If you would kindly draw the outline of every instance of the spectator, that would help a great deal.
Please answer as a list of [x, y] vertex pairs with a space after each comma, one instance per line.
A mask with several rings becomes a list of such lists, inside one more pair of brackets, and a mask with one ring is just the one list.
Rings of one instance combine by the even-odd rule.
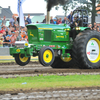
[[14, 18], [15, 18], [13, 14], [12, 17], [10, 20], [10, 26], [14, 26]]
[[65, 16], [63, 20], [62, 19], [62, 23], [63, 23], [67, 24], [67, 18]]
[[1, 28], [0, 33], [4, 34], [2, 33], [5, 32], [4, 27], [5, 26], [2, 26], [2, 30]]
[[14, 17], [14, 24], [15, 30], [18, 25], [18, 22], [16, 17]]
[[21, 36], [17, 30], [15, 33], [16, 37], [16, 41], [20, 41], [21, 40]]
[[24, 17], [24, 21], [27, 22], [25, 15]]
[[37, 20], [36, 23], [39, 23]]
[[21, 34], [21, 41], [28, 41], [28, 37], [25, 33], [25, 32], [22, 31]]
[[13, 45], [11, 46], [15, 46], [15, 44], [14, 44], [16, 40], [16, 37], [15, 32], [12, 32], [12, 36], [10, 38], [11, 41], [9, 42]]
[[50, 23], [53, 24], [53, 17], [51, 15]]
[[62, 19], [60, 17], [57, 22], [57, 24], [61, 24], [62, 23]]
[[17, 17], [18, 25], [19, 23], [19, 17]]
[[92, 27], [93, 30], [96, 30], [96, 23], [95, 21]]
[[2, 22], [2, 26], [6, 26], [6, 16], [4, 16]]
[[5, 31], [7, 27], [4, 25], [3, 27]]
[[28, 16], [26, 20], [27, 20], [28, 24], [32, 23], [30, 18], [30, 14], [28, 14]]
[[58, 19], [54, 18], [53, 24], [57, 24], [57, 20]]
[[[5, 47], [10, 47], [10, 39], [12, 35], [10, 30], [9, 32], [8, 30], [8, 34], [4, 40], [4, 44], [3, 42], [4, 46]], [[5, 36], [4, 35], [4, 37], [5, 37]]]
[[28, 23], [28, 21], [27, 21], [25, 16], [24, 15], [25, 27]]
[[[8, 31], [8, 34], [9, 35], [5, 36], [10, 38], [12, 36], [11, 31]], [[9, 40], [10, 40], [11, 39], [9, 39]], [[7, 39], [8, 39], [8, 38], [7, 38]]]
[[11, 30], [11, 32], [15, 32], [15, 27], [12, 27]]
[[97, 24], [97, 28], [98, 26], [100, 28], [99, 24]]
[[73, 22], [73, 15], [72, 17], [73, 12], [71, 11], [72, 12], [68, 15], [67, 19], [70, 24], [74, 23]]
[[4, 40], [2, 36], [0, 38], [0, 47], [3, 47], [3, 42]]
[[0, 29], [1, 31], [2, 21], [1, 16], [0, 18]]
[[88, 26], [92, 31], [92, 24], [89, 24]]
[[7, 36], [5, 31], [4, 33], [3, 31], [3, 35], [4, 41], [6, 40], [6, 36]]
[[94, 27], [93, 25], [93, 30], [97, 30], [96, 24]]
[[6, 28], [5, 33], [6, 31], [6, 35], [8, 35], [8, 28]]
[[45, 18], [42, 22], [42, 23], [46, 23], [46, 15]]
[[7, 36], [3, 43], [3, 46], [6, 47], [10, 47], [11, 46], [10, 43], [10, 38], [11, 37]]
[[100, 31], [99, 26], [98, 25], [96, 29], [99, 33]]

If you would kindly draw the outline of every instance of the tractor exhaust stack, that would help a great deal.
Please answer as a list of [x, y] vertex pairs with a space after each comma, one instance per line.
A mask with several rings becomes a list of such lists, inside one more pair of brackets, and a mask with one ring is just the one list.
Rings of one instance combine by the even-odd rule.
[[50, 11], [47, 11], [46, 23], [46, 24], [50, 24]]

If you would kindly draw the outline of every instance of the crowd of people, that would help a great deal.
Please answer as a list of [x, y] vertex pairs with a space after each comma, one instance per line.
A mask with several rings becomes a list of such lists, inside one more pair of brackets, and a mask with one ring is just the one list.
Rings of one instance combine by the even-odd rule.
[[[25, 16], [24, 19], [25, 23], [25, 27], [21, 27], [21, 25], [19, 28], [19, 18], [16, 18], [13, 14], [12, 17], [9, 22], [9, 26], [7, 28], [6, 23], [6, 16], [3, 17], [3, 20], [0, 19], [1, 26], [0, 31], [0, 47], [6, 47], [15, 46], [15, 41], [28, 41], [27, 29], [26, 25], [32, 23], [31, 18], [30, 20], [30, 15], [28, 15], [27, 19]], [[64, 17], [63, 21], [61, 18], [55, 18], [51, 17], [50, 22], [50, 24], [61, 24], [65, 23], [67, 24], [68, 22], [73, 23], [74, 19], [73, 21], [73, 17], [71, 17], [72, 11], [68, 17]], [[98, 25], [95, 21], [94, 25], [90, 24], [87, 26], [92, 29], [90, 30], [95, 30], [99, 32], [100, 32], [100, 28], [99, 23]], [[46, 15], [45, 18], [42, 22], [42, 23], [46, 23]], [[38, 21], [37, 22], [38, 24]]]
[[25, 17], [24, 16], [25, 23], [25, 27], [23, 27], [19, 26], [19, 18], [16, 18], [13, 14], [12, 17], [9, 22], [9, 26], [7, 28], [6, 23], [7, 19], [6, 21], [6, 16], [4, 16], [2, 21], [0, 21], [1, 22], [0, 33], [0, 47], [6, 47], [15, 46], [15, 41], [28, 41], [27, 29], [26, 25], [32, 23], [30, 17], [30, 16], [29, 14], [27, 18]]

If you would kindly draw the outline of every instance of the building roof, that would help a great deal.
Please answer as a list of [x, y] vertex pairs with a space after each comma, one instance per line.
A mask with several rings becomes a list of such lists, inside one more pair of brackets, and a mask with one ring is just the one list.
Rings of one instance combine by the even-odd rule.
[[6, 18], [12, 18], [13, 13], [11, 12], [10, 7], [10, 6], [7, 8], [2, 8], [0, 5], [1, 10], [0, 17], [3, 18], [3, 16], [6, 16]]
[[55, 17], [59, 19], [60, 18], [63, 20], [65, 16], [63, 15], [56, 15]]
[[34, 23], [38, 22], [37, 21], [41, 23], [45, 17], [46, 16], [35, 16], [30, 20]]
[[28, 13], [24, 13], [24, 16], [28, 16], [28, 14], [30, 14], [30, 16], [37, 16], [44, 15], [44, 13]]

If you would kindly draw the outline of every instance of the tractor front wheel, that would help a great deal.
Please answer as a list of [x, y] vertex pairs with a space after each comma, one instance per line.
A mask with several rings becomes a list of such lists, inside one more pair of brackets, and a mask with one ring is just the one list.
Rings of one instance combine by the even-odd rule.
[[27, 65], [30, 61], [30, 57], [23, 57], [25, 56], [21, 54], [17, 54], [15, 58], [16, 63], [22, 66]]
[[53, 49], [49, 47], [45, 47], [41, 48], [41, 49], [39, 53], [39, 62], [44, 66], [49, 66], [53, 63], [55, 58]]

